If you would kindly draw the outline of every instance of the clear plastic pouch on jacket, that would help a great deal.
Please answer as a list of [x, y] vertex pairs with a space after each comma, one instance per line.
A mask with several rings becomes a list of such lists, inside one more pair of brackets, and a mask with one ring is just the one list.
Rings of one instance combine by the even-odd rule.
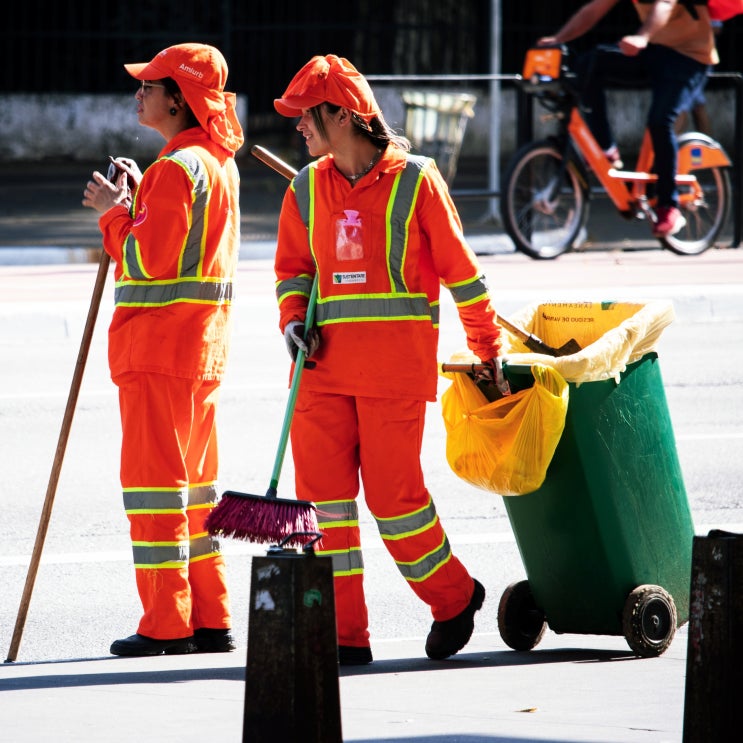
[[358, 211], [352, 210], [344, 210], [345, 218], [339, 218], [336, 222], [335, 240], [336, 250], [336, 258], [339, 260], [356, 260], [364, 258], [362, 235], [363, 224]]
[[448, 464], [457, 476], [475, 486], [504, 496], [521, 495], [535, 491], [541, 486], [564, 428], [568, 402], [568, 385], [557, 370], [542, 364], [534, 364], [531, 368], [534, 379], [534, 386], [490, 402], [468, 374], [453, 372], [441, 373], [453, 383], [441, 396], [442, 412], [447, 434], [446, 453]]

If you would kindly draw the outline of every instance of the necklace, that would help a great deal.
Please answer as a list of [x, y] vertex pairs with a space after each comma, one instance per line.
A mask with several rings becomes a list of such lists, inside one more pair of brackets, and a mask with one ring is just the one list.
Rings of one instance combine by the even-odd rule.
[[378, 161], [381, 155], [382, 151], [378, 149], [369, 163], [363, 170], [353, 175], [345, 176], [353, 187], [357, 182], [371, 171]]

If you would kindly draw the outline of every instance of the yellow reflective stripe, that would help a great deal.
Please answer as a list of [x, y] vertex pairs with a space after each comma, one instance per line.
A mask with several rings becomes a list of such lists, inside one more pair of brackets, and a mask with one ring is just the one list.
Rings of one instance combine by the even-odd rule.
[[394, 534], [381, 535], [382, 539], [386, 541], [396, 541], [420, 534], [421, 533], [428, 530], [437, 523], [438, 523], [439, 519], [435, 513], [431, 521], [419, 527], [411, 529], [407, 531]]
[[423, 556], [418, 560], [409, 562], [399, 561], [395, 561], [401, 573], [406, 580], [413, 582], [420, 582], [425, 580], [437, 570], [448, 562], [452, 556], [451, 549], [447, 537], [444, 536], [440, 545]]
[[124, 278], [117, 282], [114, 292], [115, 304], [119, 306], [164, 306], [176, 303], [219, 304], [231, 304], [233, 289], [232, 280], [216, 277], [182, 277], [177, 279], [150, 281], [142, 281]]
[[407, 292], [407, 287], [404, 280], [404, 269], [409, 237], [409, 224], [413, 215], [424, 170], [430, 159], [425, 157], [409, 155], [404, 169], [397, 174], [389, 199], [386, 212], [386, 249], [388, 272], [391, 288], [398, 292]]
[[424, 506], [410, 513], [392, 517], [375, 517], [379, 532], [383, 539], [399, 539], [413, 534], [417, 534], [431, 527], [437, 520], [436, 510], [433, 501], [429, 497], [429, 502]]
[[467, 306], [487, 298], [488, 296], [488, 290], [487, 285], [483, 276], [478, 276], [474, 278], [448, 285], [446, 287], [450, 292], [455, 302], [459, 306]]
[[345, 528], [354, 527], [358, 526], [358, 520], [349, 520], [327, 521], [321, 521], [318, 515], [318, 526], [322, 526], [322, 529], [337, 528]]
[[148, 279], [152, 277], [144, 269], [139, 243], [134, 236], [130, 233], [124, 243], [122, 267], [124, 275], [139, 279]]
[[[393, 239], [393, 230], [392, 217], [394, 212], [395, 200], [403, 170], [396, 174], [390, 194], [386, 209], [385, 220], [385, 231], [386, 235], [385, 249], [387, 268], [389, 283], [391, 288], [397, 287], [401, 291], [405, 289], [405, 286], [399, 287], [396, 276], [393, 276], [393, 268], [391, 262], [391, 256], [395, 247]], [[402, 278], [400, 275], [400, 283], [402, 283]]]
[[318, 326], [347, 322], [416, 320], [431, 322], [434, 315], [438, 315], [437, 308], [432, 307], [425, 294], [398, 295], [392, 294], [371, 294], [367, 295], [352, 295], [327, 298], [319, 301], [316, 313]]
[[124, 508], [127, 514], [156, 513], [178, 513], [183, 511], [186, 498], [184, 489], [172, 488], [124, 488], [123, 493]]
[[302, 274], [296, 277], [276, 282], [276, 295], [280, 305], [288, 296], [302, 296], [309, 299], [313, 277], [306, 274]]
[[197, 508], [209, 508], [214, 506], [218, 498], [217, 490], [214, 483], [209, 483], [205, 484], [190, 485], [188, 491], [188, 509]]
[[214, 551], [216, 552], [207, 553], [193, 557], [189, 558], [189, 563], [193, 563], [212, 558], [217, 557], [221, 555], [221, 551]]
[[186, 567], [188, 560], [189, 547], [187, 542], [178, 542], [166, 541], [158, 542], [132, 541], [133, 560], [135, 567], [144, 568], [175, 567]]
[[317, 515], [318, 523], [326, 524], [331, 523], [356, 523], [358, 520], [358, 507], [355, 500], [340, 501], [316, 502]]
[[220, 543], [217, 537], [212, 536], [206, 532], [191, 535], [190, 542], [190, 550], [189, 561], [193, 562], [208, 556], [215, 556], [220, 554]]
[[215, 503], [203, 503], [199, 504], [195, 504], [186, 506], [186, 511], [191, 511], [207, 509], [212, 509], [215, 507]]
[[319, 549], [314, 552], [319, 556], [331, 556], [333, 572], [334, 577], [362, 574], [364, 570], [363, 557], [360, 546], [349, 549], [333, 550], [325, 550]]
[[426, 580], [450, 561], [452, 557], [452, 553], [448, 553], [450, 554], [442, 561], [434, 566], [429, 572], [417, 577], [409, 576], [404, 576], [408, 582], [422, 582]]
[[131, 515], [154, 514], [167, 514], [184, 513], [184, 508], [168, 508], [164, 509], [156, 508], [139, 508], [137, 509], [125, 509], [126, 513]]
[[188, 230], [184, 244], [179, 260], [179, 274], [197, 277], [202, 276], [208, 220], [209, 185], [206, 169], [202, 161], [194, 152], [187, 150], [177, 150], [163, 157], [180, 166], [185, 172], [192, 184], [192, 201], [188, 214]]

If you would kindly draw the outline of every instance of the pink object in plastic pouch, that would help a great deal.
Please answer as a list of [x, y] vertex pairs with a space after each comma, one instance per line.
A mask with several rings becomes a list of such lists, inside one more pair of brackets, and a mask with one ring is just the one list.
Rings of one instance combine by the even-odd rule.
[[339, 260], [353, 260], [362, 259], [364, 256], [362, 236], [362, 222], [359, 216], [359, 212], [354, 210], [344, 210], [345, 218], [339, 218], [336, 222], [336, 258]]

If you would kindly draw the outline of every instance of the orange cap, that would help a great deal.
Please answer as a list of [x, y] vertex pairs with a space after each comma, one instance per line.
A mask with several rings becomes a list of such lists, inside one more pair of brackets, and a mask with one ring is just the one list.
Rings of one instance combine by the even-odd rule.
[[280, 99], [274, 99], [274, 106], [281, 115], [289, 117], [301, 116], [303, 109], [308, 109], [325, 102], [344, 107], [357, 114], [367, 123], [376, 116], [380, 115], [380, 110], [372, 91], [367, 81], [348, 60], [334, 55], [314, 56], [295, 76]]
[[187, 103], [202, 127], [214, 142], [234, 153], [241, 147], [244, 141], [243, 132], [235, 111], [236, 95], [224, 91], [228, 70], [226, 62], [220, 51], [212, 46], [196, 43], [185, 43], [168, 47], [155, 56], [149, 63], [135, 63], [123, 65], [130, 75], [139, 80], [155, 80], [170, 77], [177, 83]]

